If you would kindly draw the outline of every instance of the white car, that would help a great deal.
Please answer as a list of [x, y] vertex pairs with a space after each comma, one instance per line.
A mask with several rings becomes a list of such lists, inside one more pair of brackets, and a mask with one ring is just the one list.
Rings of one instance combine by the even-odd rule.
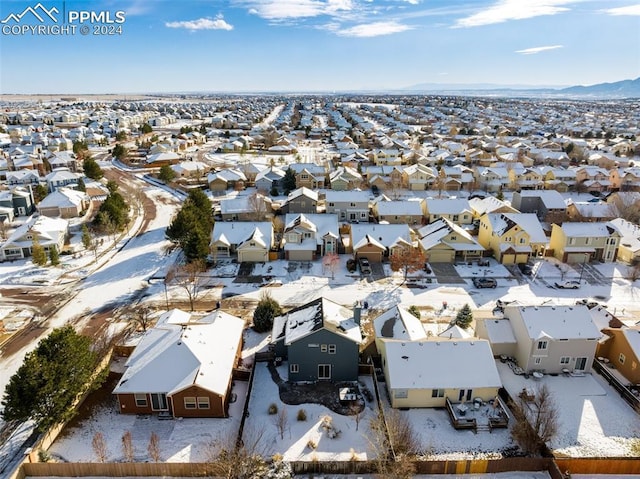
[[564, 280], [562, 281], [554, 283], [557, 288], [566, 289], [578, 289], [580, 286], [580, 282], [575, 280]]

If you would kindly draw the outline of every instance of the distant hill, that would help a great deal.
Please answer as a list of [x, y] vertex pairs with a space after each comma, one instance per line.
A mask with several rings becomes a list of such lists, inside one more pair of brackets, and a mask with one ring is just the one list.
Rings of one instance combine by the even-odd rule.
[[418, 92], [453, 95], [501, 96], [512, 97], [521, 97], [525, 96], [538, 97], [581, 98], [640, 98], [640, 77], [633, 80], [626, 80], [610, 83], [606, 83], [584, 86], [574, 86], [562, 88], [549, 86], [544, 88], [521, 85], [470, 84], [447, 84], [425, 83], [411, 86], [401, 89], [406, 92]]

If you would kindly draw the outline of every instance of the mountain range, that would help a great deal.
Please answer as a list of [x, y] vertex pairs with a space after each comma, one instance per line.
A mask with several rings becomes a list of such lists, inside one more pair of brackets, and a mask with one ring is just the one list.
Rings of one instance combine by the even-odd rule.
[[519, 85], [473, 84], [448, 84], [426, 83], [410, 86], [402, 89], [402, 91], [409, 92], [434, 93], [456, 95], [500, 96], [517, 97], [540, 97], [609, 99], [640, 98], [640, 77], [632, 80], [626, 80], [609, 83], [603, 83], [585, 86], [574, 86], [561, 88], [547, 87], [543, 88]]

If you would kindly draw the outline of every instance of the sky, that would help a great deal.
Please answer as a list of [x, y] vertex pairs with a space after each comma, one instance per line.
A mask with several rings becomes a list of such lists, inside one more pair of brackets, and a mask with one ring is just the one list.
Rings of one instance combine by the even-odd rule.
[[640, 0], [209, 0], [53, 0], [1, 0], [0, 7], [0, 94], [219, 92], [320, 92], [400, 89], [421, 84], [457, 85], [554, 86], [588, 85], [640, 77]]

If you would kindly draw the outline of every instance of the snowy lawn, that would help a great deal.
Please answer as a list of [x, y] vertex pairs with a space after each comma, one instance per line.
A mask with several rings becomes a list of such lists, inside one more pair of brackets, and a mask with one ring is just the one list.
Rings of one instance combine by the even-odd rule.
[[640, 417], [632, 409], [597, 373], [587, 374], [581, 377], [551, 376], [547, 375], [538, 380], [516, 375], [504, 364], [497, 362], [498, 369], [504, 386], [514, 399], [525, 387], [536, 388], [542, 384], [546, 384], [552, 394], [559, 413], [559, 432], [549, 445], [558, 456], [579, 457], [598, 457], [631, 456], [631, 443], [640, 436]]
[[[367, 438], [369, 420], [375, 413], [375, 403], [368, 403], [360, 416], [358, 425], [355, 416], [342, 416], [321, 405], [315, 404], [287, 405], [280, 401], [278, 387], [273, 381], [265, 363], [257, 363], [254, 375], [254, 387], [249, 408], [251, 430], [244, 430], [251, 434], [261, 434], [263, 441], [259, 449], [264, 455], [282, 454], [285, 461], [325, 461], [362, 460], [370, 459], [372, 455]], [[269, 414], [270, 404], [275, 404], [279, 411], [286, 410], [287, 423], [282, 436], [277, 426], [278, 414]], [[341, 431], [337, 437], [331, 439], [321, 425], [324, 416], [330, 416], [334, 429]], [[297, 421], [297, 415], [302, 408], [306, 413], [306, 421]], [[286, 364], [277, 369], [284, 380], [287, 374]], [[363, 376], [362, 381], [371, 380]], [[315, 444], [315, 448], [309, 447]]]

